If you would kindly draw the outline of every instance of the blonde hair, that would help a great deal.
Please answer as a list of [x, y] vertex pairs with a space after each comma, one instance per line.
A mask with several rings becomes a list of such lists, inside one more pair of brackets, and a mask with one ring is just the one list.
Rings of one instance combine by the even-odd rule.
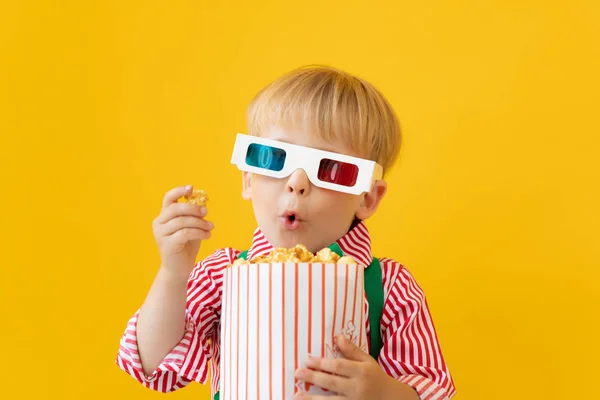
[[351, 149], [365, 158], [378, 162], [383, 168], [384, 174], [392, 166], [400, 151], [401, 134], [398, 119], [391, 105], [374, 86], [362, 79], [331, 67], [317, 65], [298, 68], [284, 75], [272, 82], [255, 96], [248, 108], [248, 131], [250, 135], [260, 136], [261, 131], [269, 126], [279, 126], [302, 130], [307, 130], [328, 142], [337, 139], [350, 142]]
[[308, 66], [296, 69], [280, 77], [259, 92], [250, 103], [247, 114], [248, 122], [248, 131], [250, 135], [260, 136], [262, 130], [270, 126], [307, 130], [328, 142], [337, 139], [349, 142], [352, 150], [363, 157], [377, 162], [383, 167], [384, 173], [394, 164], [400, 150], [401, 134], [398, 119], [390, 104], [374, 86], [364, 80], [334, 68], [326, 66]]

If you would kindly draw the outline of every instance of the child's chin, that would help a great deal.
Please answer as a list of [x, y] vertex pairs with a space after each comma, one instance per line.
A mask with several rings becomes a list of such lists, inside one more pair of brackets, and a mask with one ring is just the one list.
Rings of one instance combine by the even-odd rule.
[[299, 230], [289, 231], [285, 230], [280, 233], [277, 242], [277, 244], [273, 243], [274, 247], [290, 248], [294, 247], [298, 245], [302, 245], [310, 249], [310, 243], [308, 241], [307, 235], [301, 234]]

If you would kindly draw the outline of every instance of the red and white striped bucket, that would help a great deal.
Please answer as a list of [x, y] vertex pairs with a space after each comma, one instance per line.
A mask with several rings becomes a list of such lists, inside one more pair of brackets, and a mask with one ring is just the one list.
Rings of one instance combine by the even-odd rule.
[[364, 307], [364, 266], [352, 264], [290, 263], [233, 265], [224, 273], [221, 323], [220, 399], [225, 400], [293, 399], [295, 392], [302, 391], [324, 395], [332, 394], [298, 381], [294, 377], [295, 369], [304, 366], [309, 354], [320, 357], [343, 358], [334, 343], [334, 338], [342, 334], [351, 339], [355, 345], [367, 352]]

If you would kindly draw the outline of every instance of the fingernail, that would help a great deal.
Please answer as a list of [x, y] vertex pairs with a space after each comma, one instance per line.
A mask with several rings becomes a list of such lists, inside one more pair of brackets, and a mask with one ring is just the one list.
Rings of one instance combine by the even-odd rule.
[[208, 229], [212, 230], [213, 228], [214, 230], [214, 224], [212, 222], [208, 222]]
[[201, 207], [200, 211], [199, 212], [201, 217], [203, 217], [207, 215], [207, 208], [205, 207]]
[[189, 190], [192, 189], [192, 185], [187, 185], [186, 187], [185, 185], [185, 190]]

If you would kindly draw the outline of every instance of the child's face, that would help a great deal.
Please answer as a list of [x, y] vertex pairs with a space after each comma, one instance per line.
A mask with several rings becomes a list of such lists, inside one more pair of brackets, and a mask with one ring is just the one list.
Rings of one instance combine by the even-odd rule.
[[[276, 247], [292, 247], [298, 244], [303, 244], [310, 250], [315, 252], [331, 244], [346, 234], [355, 217], [366, 219], [374, 213], [386, 190], [386, 186], [383, 180], [376, 182], [372, 191], [361, 195], [353, 195], [317, 187], [312, 184], [303, 169], [298, 169], [287, 177], [281, 179], [243, 172], [243, 198], [252, 201], [255, 215], [258, 224], [266, 238]], [[308, 132], [289, 131], [276, 126], [263, 131], [261, 136], [267, 138], [285, 142], [358, 157], [365, 156], [354, 152], [343, 141], [328, 142]]]

